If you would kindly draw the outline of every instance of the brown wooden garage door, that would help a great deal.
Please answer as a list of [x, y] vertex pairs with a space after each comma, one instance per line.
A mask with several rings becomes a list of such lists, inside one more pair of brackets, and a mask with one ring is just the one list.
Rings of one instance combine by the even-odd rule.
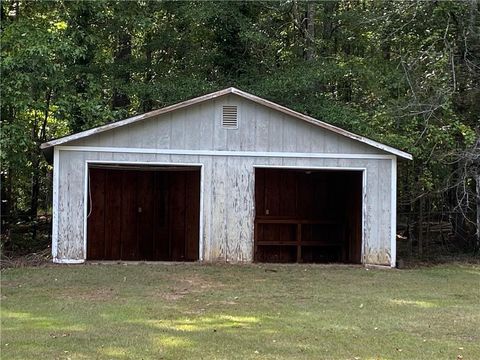
[[91, 167], [89, 171], [89, 196], [87, 230], [87, 260], [130, 260], [169, 261], [198, 261], [199, 243], [200, 172], [198, 168], [163, 168], [154, 170], [147, 168], [139, 169], [101, 168]]

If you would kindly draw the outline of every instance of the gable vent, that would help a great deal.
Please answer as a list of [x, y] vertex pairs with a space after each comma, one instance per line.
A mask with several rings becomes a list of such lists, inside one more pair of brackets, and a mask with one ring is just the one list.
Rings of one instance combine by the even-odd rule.
[[226, 106], [223, 106], [222, 117], [222, 127], [230, 129], [234, 129], [238, 128], [238, 111], [237, 106], [228, 105], [224, 105]]

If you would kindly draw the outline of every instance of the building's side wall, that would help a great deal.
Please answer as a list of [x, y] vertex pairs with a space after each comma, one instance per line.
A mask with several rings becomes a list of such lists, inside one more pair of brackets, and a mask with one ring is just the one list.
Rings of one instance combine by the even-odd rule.
[[[382, 151], [362, 143], [324, 129], [258, 104], [235, 95], [227, 95], [220, 98], [128, 125], [72, 142], [68, 145], [98, 146], [107, 147], [161, 149], [212, 150], [235, 151], [319, 153], [336, 153], [387, 154]], [[221, 127], [221, 119], [222, 105], [238, 105], [239, 123], [238, 129], [225, 129]]]
[[86, 161], [125, 162], [142, 162], [202, 164], [202, 204], [200, 258], [206, 261], [252, 261], [253, 253], [254, 189], [254, 165], [298, 167], [339, 167], [366, 168], [366, 178], [364, 202], [364, 237], [363, 263], [390, 265], [391, 247], [392, 159], [343, 159], [321, 158], [289, 158], [262, 156], [175, 155], [84, 151], [73, 151], [62, 148], [56, 150], [57, 154], [55, 163], [58, 188], [55, 192], [58, 199], [54, 199], [54, 224], [56, 228], [53, 245], [55, 261], [72, 261], [85, 259], [85, 233]]

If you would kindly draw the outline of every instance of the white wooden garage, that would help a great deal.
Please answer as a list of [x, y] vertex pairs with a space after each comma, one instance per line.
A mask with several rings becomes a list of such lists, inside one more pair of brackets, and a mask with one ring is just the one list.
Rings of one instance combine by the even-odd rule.
[[410, 154], [352, 133], [234, 88], [229, 88], [168, 107], [44, 143], [42, 148], [48, 159], [54, 159], [52, 252], [55, 263], [79, 263], [89, 260], [125, 260], [235, 262], [334, 262], [376, 264], [394, 266], [396, 259], [396, 193], [397, 159], [412, 159]]

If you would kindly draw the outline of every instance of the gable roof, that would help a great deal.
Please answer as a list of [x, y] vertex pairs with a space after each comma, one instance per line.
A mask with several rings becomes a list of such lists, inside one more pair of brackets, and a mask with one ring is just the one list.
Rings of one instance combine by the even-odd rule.
[[229, 94], [234, 94], [280, 112], [341, 135], [387, 152], [405, 159], [412, 160], [412, 155], [408, 153], [345, 130], [336, 126], [327, 123], [290, 109], [270, 101], [248, 93], [233, 87], [230, 87], [225, 89], [198, 97], [181, 102], [176, 104], [118, 121], [52, 140], [41, 144], [40, 148], [43, 150], [72, 141], [77, 140], [130, 124], [144, 120], [180, 109]]

